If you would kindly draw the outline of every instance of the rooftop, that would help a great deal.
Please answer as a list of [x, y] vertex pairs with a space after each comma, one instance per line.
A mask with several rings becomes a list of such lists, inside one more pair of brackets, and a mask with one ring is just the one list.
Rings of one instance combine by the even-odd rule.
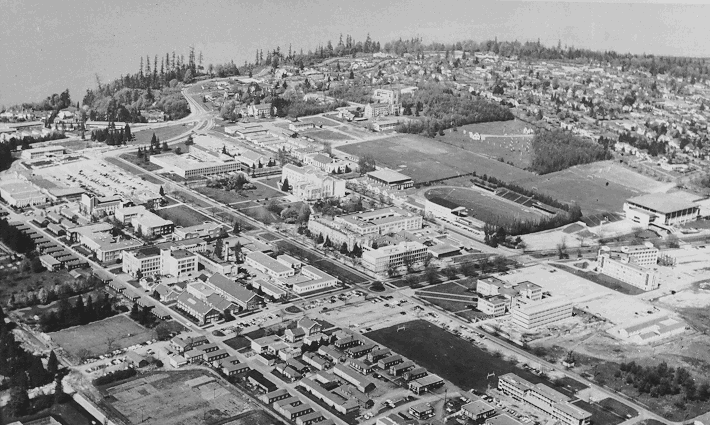
[[367, 173], [368, 176], [384, 181], [388, 183], [397, 183], [406, 181], [411, 180], [411, 177], [405, 175], [391, 170], [381, 169]]
[[667, 214], [678, 211], [687, 209], [698, 208], [698, 206], [693, 203], [672, 194], [662, 193], [652, 193], [628, 199], [627, 202], [638, 205], [643, 207], [660, 213]]

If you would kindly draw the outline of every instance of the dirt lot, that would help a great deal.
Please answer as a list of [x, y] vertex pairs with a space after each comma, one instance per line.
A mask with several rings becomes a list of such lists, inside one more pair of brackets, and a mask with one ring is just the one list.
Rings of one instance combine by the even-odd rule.
[[[220, 423], [231, 418], [238, 419], [241, 415], [254, 409], [253, 404], [234, 388], [205, 371], [197, 370], [180, 372], [165, 372], [148, 375], [104, 390], [108, 395], [107, 401], [118, 415], [132, 423], [189, 425], [197, 423], [209, 424]], [[261, 421], [253, 422], [237, 422], [251, 425], [261, 423]]]
[[124, 315], [118, 315], [82, 326], [74, 327], [50, 334], [53, 341], [59, 345], [68, 353], [76, 358], [98, 356], [109, 351], [109, 344], [111, 349], [125, 348], [135, 344], [144, 342], [154, 338], [154, 332], [143, 327]]
[[423, 182], [431, 180], [452, 177], [465, 173], [475, 172], [479, 175], [488, 175], [507, 181], [530, 179], [536, 175], [520, 169], [463, 149], [421, 136], [411, 135], [398, 135], [381, 139], [339, 147], [340, 151], [359, 156], [369, 153], [373, 155], [377, 164], [391, 168], [411, 177], [416, 182]]
[[182, 226], [186, 227], [212, 221], [208, 217], [185, 205], [176, 206], [160, 209], [155, 211], [156, 214], [164, 219], [173, 221], [176, 226]]
[[498, 223], [508, 223], [517, 219], [522, 220], [540, 220], [543, 216], [530, 209], [517, 204], [509, 203], [494, 195], [477, 189], [461, 188], [447, 188], [431, 189], [425, 192], [424, 196], [429, 199], [432, 197], [439, 197], [456, 203], [466, 208], [469, 217], [493, 224]]

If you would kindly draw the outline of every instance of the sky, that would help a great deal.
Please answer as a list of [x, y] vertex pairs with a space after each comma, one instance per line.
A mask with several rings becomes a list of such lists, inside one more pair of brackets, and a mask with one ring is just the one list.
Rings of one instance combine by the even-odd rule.
[[80, 101], [87, 89], [95, 87], [98, 78], [105, 83], [123, 74], [137, 72], [141, 56], [162, 57], [173, 50], [186, 56], [190, 45], [203, 53], [205, 64], [233, 61], [239, 65], [254, 59], [256, 49], [274, 49], [277, 45], [286, 52], [290, 43], [296, 51], [313, 49], [329, 40], [336, 44], [340, 34], [350, 34], [357, 40], [364, 40], [367, 34], [384, 46], [385, 42], [400, 38], [422, 37], [425, 43], [491, 39], [529, 41], [538, 39], [548, 45], [562, 44], [594, 49], [663, 55], [710, 57], [710, 26], [706, 22], [710, 12], [710, 1], [677, 1], [638, 0], [628, 3], [605, 1], [412, 0], [199, 0], [167, 0], [160, 2], [149, 0], [73, 0], [66, 2], [31, 0], [0, 0], [0, 106], [39, 100], [68, 88], [74, 102]]

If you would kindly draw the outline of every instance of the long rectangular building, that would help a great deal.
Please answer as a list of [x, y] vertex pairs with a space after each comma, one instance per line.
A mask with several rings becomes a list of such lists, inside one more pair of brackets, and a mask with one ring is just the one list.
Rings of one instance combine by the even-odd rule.
[[695, 220], [699, 217], [700, 209], [696, 204], [687, 201], [676, 195], [664, 193], [660, 194], [653, 193], [640, 196], [628, 199], [624, 204], [624, 210], [627, 218], [645, 227], [656, 225], [660, 227], [681, 225]]
[[573, 307], [570, 301], [562, 299], [543, 299], [541, 300], [517, 305], [512, 310], [512, 320], [514, 324], [525, 330], [529, 330], [555, 323], [568, 318], [572, 317]]
[[424, 244], [414, 241], [405, 241], [395, 245], [387, 246], [372, 250], [372, 248], [363, 252], [362, 257], [362, 265], [367, 269], [376, 273], [384, 273], [390, 268], [398, 268], [410, 262], [413, 264], [423, 261], [427, 254], [427, 248]]

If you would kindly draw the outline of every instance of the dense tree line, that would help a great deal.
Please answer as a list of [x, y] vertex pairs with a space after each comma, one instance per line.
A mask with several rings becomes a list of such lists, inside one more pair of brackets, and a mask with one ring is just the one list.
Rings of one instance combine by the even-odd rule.
[[569, 211], [537, 220], [525, 219], [506, 220], [502, 219], [493, 223], [486, 223], [484, 227], [484, 240], [486, 244], [495, 247], [499, 244], [508, 245], [515, 248], [521, 241], [519, 237], [511, 243], [510, 236], [516, 236], [544, 231], [554, 229], [572, 223], [579, 221], [582, 216], [581, 208], [577, 205], [570, 207]]
[[23, 109], [38, 111], [44, 111], [59, 110], [67, 108], [73, 105], [72, 104], [69, 89], [67, 89], [59, 94], [56, 93], [39, 102], [24, 103], [21, 105]]
[[419, 120], [411, 120], [397, 127], [399, 132], [418, 134], [423, 133], [432, 137], [446, 129], [463, 125], [482, 122], [511, 120], [515, 118], [508, 108], [481, 98], [465, 94], [453, 94], [452, 90], [437, 84], [427, 84], [411, 95], [402, 96], [402, 106], [404, 110], [404, 115], [422, 115], [426, 118]]
[[13, 323], [6, 323], [4, 312], [0, 306], [0, 375], [9, 378], [2, 384], [9, 387], [9, 398], [2, 410], [5, 419], [17, 418], [30, 413], [30, 401], [27, 393], [28, 389], [42, 386], [50, 383], [58, 376], [59, 368], [59, 363], [54, 352], [50, 352], [45, 368], [41, 358], [25, 350], [20, 341], [16, 339], [15, 335], [12, 331]]
[[666, 154], [666, 143], [654, 140], [649, 141], [646, 137], [636, 134], [628, 132], [625, 132], [620, 134], [618, 140], [619, 142], [626, 143], [639, 149], [646, 150], [648, 154], [654, 157]]
[[[39, 305], [46, 305], [62, 298], [66, 298], [87, 292], [101, 285], [101, 281], [93, 276], [86, 278], [81, 278], [61, 283], [57, 280], [53, 286], [42, 287], [35, 290], [29, 287], [25, 292], [12, 293], [7, 303], [8, 309], [14, 309]], [[41, 267], [38, 257], [35, 257], [30, 260], [33, 264], [33, 272], [34, 270], [35, 262]], [[23, 270], [26, 265], [23, 264]]]
[[530, 168], [541, 175], [566, 169], [575, 165], [591, 163], [612, 158], [611, 153], [600, 144], [589, 142], [562, 130], [540, 131], [535, 134], [532, 143], [533, 156]]
[[119, 370], [113, 373], [96, 378], [92, 383], [97, 386], [106, 385], [118, 381], [130, 378], [136, 375], [137, 371], [132, 368], [123, 370]]
[[0, 143], [0, 171], [8, 169], [11, 165], [14, 160], [12, 153], [13, 150], [9, 142]]
[[16, 252], [24, 254], [34, 250], [36, 245], [35, 244], [31, 237], [23, 233], [14, 226], [10, 225], [5, 218], [0, 218], [0, 239], [3, 243]]
[[111, 146], [118, 145], [126, 145], [128, 141], [133, 139], [129, 124], [127, 122], [123, 128], [116, 129], [114, 124], [112, 129], [111, 125], [103, 129], [92, 130], [90, 140], [101, 142]]
[[697, 381], [684, 367], [673, 368], [663, 362], [655, 366], [641, 366], [632, 361], [628, 363], [622, 363], [615, 375], [616, 378], [622, 379], [624, 383], [632, 385], [641, 393], [648, 394], [652, 397], [661, 397], [681, 394], [689, 401], [710, 401], [710, 383]]
[[108, 293], [104, 293], [103, 297], [98, 297], [95, 303], [92, 297], [88, 296], [85, 302], [81, 295], [75, 299], [73, 305], [70, 299], [66, 298], [60, 299], [56, 308], [41, 315], [39, 323], [42, 332], [55, 332], [73, 326], [82, 325], [109, 317], [113, 316], [119, 312], [115, 306], [114, 300], [110, 297]]
[[347, 102], [341, 101], [331, 102], [323, 104], [311, 99], [306, 100], [300, 99], [287, 99], [280, 97], [273, 98], [272, 105], [276, 116], [282, 117], [299, 118], [297, 117], [315, 115], [334, 110], [340, 107], [347, 106]]

